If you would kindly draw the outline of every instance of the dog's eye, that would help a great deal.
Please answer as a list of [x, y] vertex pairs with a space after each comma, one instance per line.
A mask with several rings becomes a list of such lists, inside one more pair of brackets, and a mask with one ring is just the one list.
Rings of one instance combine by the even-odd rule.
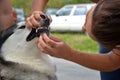
[[17, 29], [24, 29], [25, 27], [26, 26], [22, 26]]

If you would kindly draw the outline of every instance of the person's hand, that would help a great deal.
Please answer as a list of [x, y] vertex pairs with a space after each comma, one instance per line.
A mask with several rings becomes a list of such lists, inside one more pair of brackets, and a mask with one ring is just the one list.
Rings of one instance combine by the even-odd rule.
[[39, 15], [45, 15], [46, 16], [52, 21], [51, 17], [49, 16], [51, 15], [46, 14], [41, 11], [34, 11], [31, 15], [31, 16], [26, 19], [26, 27], [31, 28], [35, 28], [41, 25], [40, 22], [40, 20], [43, 20], [41, 16]]
[[59, 39], [55, 37], [49, 37], [45, 34], [44, 33], [41, 37], [40, 35], [38, 46], [41, 51], [50, 55], [53, 56], [61, 58], [65, 58], [65, 59], [69, 57], [72, 49], [60, 39]]

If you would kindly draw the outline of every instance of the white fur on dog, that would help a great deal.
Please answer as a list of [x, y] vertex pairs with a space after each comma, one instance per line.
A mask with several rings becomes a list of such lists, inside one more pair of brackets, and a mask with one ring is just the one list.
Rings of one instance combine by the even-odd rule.
[[[27, 42], [26, 39], [26, 38], [30, 32], [30, 29], [29, 31], [26, 27], [25, 29], [16, 29], [14, 33], [7, 39], [3, 45], [1, 50], [2, 54], [3, 57], [4, 55], [4, 59], [7, 61], [15, 62], [16, 63], [20, 63], [18, 64], [23, 65], [22, 67], [23, 69], [25, 64], [29, 70], [30, 68], [33, 72], [34, 70], [39, 72], [40, 72], [40, 73], [52, 76], [56, 75], [55, 74], [55, 68], [50, 58], [47, 54], [43, 53], [39, 50], [37, 44], [38, 46], [38, 38], [34, 38], [33, 40]], [[39, 79], [42, 80], [46, 80], [44, 79]], [[24, 24], [23, 22], [22, 26]], [[13, 72], [11, 75], [13, 74], [14, 76]], [[22, 25], [18, 26], [19, 27]]]

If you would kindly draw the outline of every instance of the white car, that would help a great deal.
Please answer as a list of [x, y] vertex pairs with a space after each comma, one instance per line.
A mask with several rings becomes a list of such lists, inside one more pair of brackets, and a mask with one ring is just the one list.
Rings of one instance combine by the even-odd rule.
[[53, 16], [52, 19], [52, 23], [50, 25], [51, 31], [56, 31], [65, 32], [69, 31], [70, 32], [78, 32], [82, 31], [82, 26], [83, 26], [85, 22], [86, 16], [87, 11], [93, 6], [96, 4], [76, 4], [74, 5], [67, 5], [63, 7], [57, 11], [56, 16]]

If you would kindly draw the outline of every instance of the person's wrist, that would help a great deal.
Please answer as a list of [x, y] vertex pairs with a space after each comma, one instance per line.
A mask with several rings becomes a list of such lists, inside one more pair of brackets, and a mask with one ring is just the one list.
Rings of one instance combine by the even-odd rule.
[[91, 1], [96, 3], [100, 1], [101, 0], [91, 0]]
[[75, 53], [75, 50], [71, 48], [67, 54], [66, 52], [67, 56], [63, 59], [66, 59], [72, 61]]
[[29, 15], [30, 17], [33, 13], [34, 14], [38, 13], [43, 14], [44, 12], [40, 10], [35, 10], [37, 11], [32, 11]]

